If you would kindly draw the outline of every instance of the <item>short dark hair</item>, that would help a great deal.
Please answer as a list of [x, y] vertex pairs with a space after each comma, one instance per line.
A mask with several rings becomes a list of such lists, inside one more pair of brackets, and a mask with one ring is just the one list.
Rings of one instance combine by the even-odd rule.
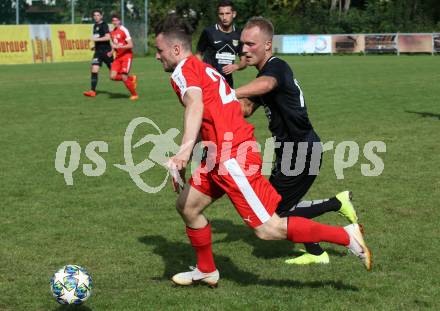
[[103, 15], [103, 11], [100, 9], [95, 9], [92, 11], [92, 15], [96, 12], [100, 14], [101, 15]]
[[233, 12], [234, 10], [235, 12], [235, 9], [233, 1], [227, 0], [221, 0], [220, 2], [219, 0], [217, 7], [217, 12], [220, 7], [231, 7]]
[[261, 31], [265, 33], [271, 38], [273, 37], [274, 33], [274, 27], [271, 21], [263, 17], [259, 16], [255, 17], [253, 17], [248, 20], [243, 29], [248, 29], [254, 27], [258, 27]]
[[191, 51], [192, 43], [192, 34], [193, 30], [189, 23], [184, 19], [180, 17], [176, 14], [170, 14], [157, 25], [155, 28], [155, 35], [157, 36], [160, 34], [162, 34], [168, 38], [172, 39], [176, 39], [182, 42], [185, 48]]
[[121, 20], [120, 15], [116, 13], [113, 13], [111, 16], [112, 19], [115, 18], [119, 20]]

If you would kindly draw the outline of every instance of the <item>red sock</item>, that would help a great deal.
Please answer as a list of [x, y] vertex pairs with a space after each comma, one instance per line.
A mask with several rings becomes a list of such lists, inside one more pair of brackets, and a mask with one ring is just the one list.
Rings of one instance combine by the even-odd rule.
[[207, 273], [212, 272], [216, 270], [212, 250], [211, 229], [211, 225], [209, 224], [203, 228], [199, 229], [194, 229], [187, 227], [186, 232], [195, 251], [197, 255], [197, 266], [200, 271]]
[[345, 230], [341, 227], [325, 225], [302, 217], [288, 217], [287, 234], [287, 239], [296, 243], [311, 243], [328, 242], [345, 246], [348, 246], [350, 241], [349, 236]]
[[122, 80], [122, 75], [121, 74], [117, 74], [113, 79], [113, 80], [118, 81], [122, 81], [123, 79]]
[[133, 96], [137, 95], [137, 93], [136, 93], [132, 79], [129, 79], [128, 77], [128, 79], [124, 81], [124, 83], [127, 88]]

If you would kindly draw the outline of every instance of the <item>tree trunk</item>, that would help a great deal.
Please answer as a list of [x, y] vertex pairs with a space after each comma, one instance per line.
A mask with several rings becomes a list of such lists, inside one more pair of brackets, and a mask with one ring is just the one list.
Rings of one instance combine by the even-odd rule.
[[351, 0], [345, 0], [344, 5], [344, 11], [346, 14], [349, 10], [351, 2]]
[[330, 11], [335, 11], [340, 0], [331, 0], [331, 6]]

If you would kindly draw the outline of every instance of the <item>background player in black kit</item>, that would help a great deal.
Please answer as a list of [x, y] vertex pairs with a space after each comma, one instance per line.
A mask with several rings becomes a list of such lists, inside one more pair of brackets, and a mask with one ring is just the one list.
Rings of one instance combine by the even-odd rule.
[[85, 96], [94, 97], [96, 96], [96, 88], [98, 81], [98, 74], [99, 70], [103, 62], [110, 69], [113, 61], [112, 50], [110, 43], [110, 31], [108, 25], [103, 20], [103, 15], [102, 11], [97, 9], [92, 12], [95, 23], [93, 26], [93, 35], [92, 39], [94, 42], [94, 48], [93, 46], [94, 53], [91, 65], [91, 90], [83, 93]]
[[[218, 23], [204, 29], [199, 39], [197, 46], [197, 51], [196, 56], [200, 59], [214, 67], [217, 71], [223, 75], [230, 86], [233, 87], [233, 80], [232, 73], [238, 70], [243, 70], [246, 66], [246, 62], [244, 57], [240, 56], [242, 47], [240, 40], [241, 31], [236, 28], [233, 23], [236, 13], [232, 1], [220, 1], [217, 7], [218, 19]], [[235, 60], [238, 55], [240, 58], [240, 62], [236, 65]]]
[[[276, 144], [275, 154], [276, 158], [272, 173], [270, 178], [270, 182], [281, 196], [282, 200], [276, 212], [280, 217], [295, 216], [313, 218], [331, 211], [336, 211], [347, 218], [350, 223], [357, 223], [357, 216], [351, 201], [351, 195], [349, 191], [342, 192], [330, 199], [314, 201], [301, 201], [315, 180], [321, 164], [322, 148], [319, 137], [313, 128], [309, 119], [302, 91], [289, 65], [284, 61], [272, 55], [272, 41], [274, 30], [271, 22], [261, 17], [255, 17], [250, 19], [243, 30], [241, 38], [243, 45], [243, 51], [248, 65], [255, 66], [258, 70], [257, 78], [248, 84], [236, 89], [236, 95], [242, 104], [244, 116], [249, 116], [260, 106], [264, 106], [266, 114], [269, 120], [269, 128], [275, 138]], [[306, 243], [305, 247], [307, 252], [303, 255], [294, 259], [289, 259], [285, 263], [298, 264], [329, 263], [329, 256], [317, 243]], [[301, 173], [301, 164], [297, 173], [293, 171], [296, 163], [304, 163], [304, 168]]]

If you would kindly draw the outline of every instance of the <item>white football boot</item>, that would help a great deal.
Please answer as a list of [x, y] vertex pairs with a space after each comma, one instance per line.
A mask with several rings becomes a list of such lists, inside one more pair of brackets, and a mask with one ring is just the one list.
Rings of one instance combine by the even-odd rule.
[[366, 244], [362, 234], [361, 227], [357, 224], [351, 224], [344, 227], [345, 230], [348, 234], [350, 239], [350, 243], [348, 247], [351, 253], [360, 258], [367, 270], [370, 271], [372, 268], [372, 255]]
[[219, 272], [217, 269], [211, 273], [207, 273], [201, 272], [197, 267], [189, 266], [191, 271], [175, 274], [172, 278], [172, 280], [175, 284], [185, 286], [191, 285], [195, 282], [202, 282], [207, 284], [211, 287], [216, 287], [219, 279]]

